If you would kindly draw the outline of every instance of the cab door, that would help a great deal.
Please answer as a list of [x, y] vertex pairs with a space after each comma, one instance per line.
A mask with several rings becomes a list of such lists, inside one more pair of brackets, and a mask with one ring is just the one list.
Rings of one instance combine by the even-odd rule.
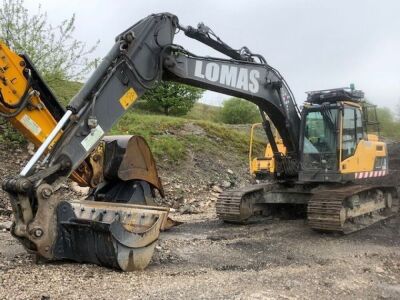
[[377, 172], [385, 169], [386, 164], [382, 164], [385, 160], [387, 155], [386, 144], [375, 139], [368, 139], [364, 125], [363, 115], [362, 117], [361, 107], [349, 105], [345, 104], [342, 109], [341, 117], [340, 140], [340, 173], [345, 174], [352, 175], [345, 178], [350, 179], [358, 179], [358, 177], [366, 178], [371, 177], [384, 176], [383, 172]]

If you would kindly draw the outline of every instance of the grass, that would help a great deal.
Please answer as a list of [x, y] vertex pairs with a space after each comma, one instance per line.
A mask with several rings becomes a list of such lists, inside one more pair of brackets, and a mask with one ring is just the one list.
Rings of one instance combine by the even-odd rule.
[[[210, 106], [205, 104], [197, 103], [191, 111], [184, 117], [169, 117], [162, 115], [157, 115], [146, 112], [139, 107], [123, 116], [108, 134], [130, 134], [143, 136], [149, 144], [156, 159], [162, 159], [176, 163], [185, 158], [189, 151], [202, 151], [211, 155], [215, 155], [224, 154], [225, 151], [233, 151], [240, 154], [243, 159], [247, 159], [248, 143], [248, 133], [230, 128], [229, 126], [219, 123], [214, 123], [218, 118], [220, 107]], [[68, 82], [68, 84], [52, 85], [53, 89], [64, 104], [78, 91], [82, 84], [75, 82]], [[0, 128], [0, 142], [24, 143], [25, 139], [8, 124]], [[204, 134], [193, 134], [189, 130], [183, 134], [179, 134], [189, 122], [204, 130]], [[262, 149], [261, 142], [255, 146]]]
[[[216, 156], [221, 155], [240, 154], [240, 157], [247, 161], [248, 143], [249, 137], [247, 131], [234, 129], [224, 124], [220, 123], [220, 107], [208, 105], [200, 103], [196, 103], [190, 112], [185, 117], [169, 117], [161, 115], [156, 115], [143, 110], [139, 104], [136, 107], [135, 111], [128, 112], [113, 128], [109, 134], [131, 134], [143, 136], [149, 144], [156, 159], [161, 159], [176, 163], [185, 158], [189, 151], [200, 151]], [[82, 86], [81, 82], [61, 81], [56, 82], [52, 82], [51, 87], [62, 104], [66, 105]], [[0, 142], [4, 143], [21, 144], [27, 141], [7, 123], [0, 128]], [[183, 135], [181, 132], [187, 124], [193, 124], [202, 130], [204, 134], [194, 134], [188, 130]], [[262, 149], [262, 142], [256, 142], [255, 149]]]
[[203, 120], [220, 123], [221, 122], [220, 117], [220, 113], [221, 107], [209, 105], [201, 103], [196, 103], [193, 107], [185, 117], [185, 118], [195, 120]]
[[72, 98], [80, 89], [83, 85], [81, 82], [71, 81], [61, 80], [57, 80], [55, 81], [50, 83], [49, 85], [55, 95], [62, 105], [66, 106]]
[[[211, 155], [217, 155], [221, 154], [230, 155], [225, 151], [233, 151], [245, 160], [247, 160], [247, 156], [249, 144], [249, 130], [235, 129], [231, 126], [220, 123], [220, 107], [200, 103], [196, 103], [190, 112], [185, 116], [181, 118], [150, 114], [139, 109], [129, 113], [115, 126], [112, 132], [114, 134], [133, 134], [142, 135], [148, 142], [156, 158], [168, 158], [176, 162], [183, 158], [189, 150], [194, 151], [202, 151]], [[203, 129], [204, 135], [188, 134], [174, 134], [174, 132], [179, 132], [187, 123], [191, 123]], [[254, 151], [257, 153], [263, 153], [263, 138], [256, 138], [254, 145]]]
[[[214, 123], [209, 121], [199, 120], [189, 120], [185, 118], [169, 117], [160, 115], [142, 114], [134, 112], [128, 112], [109, 133], [114, 134], [129, 134], [140, 135], [144, 137], [148, 143], [156, 159], [161, 159], [173, 162], [177, 162], [185, 158], [189, 150], [195, 152], [200, 151], [214, 155], [229, 155], [229, 151], [233, 151], [245, 160], [247, 159], [248, 143], [249, 137], [246, 133], [233, 129], [226, 125]], [[184, 129], [187, 124], [192, 124], [200, 129], [203, 133], [197, 134]], [[258, 150], [262, 148], [262, 142], [256, 141], [255, 146]]]

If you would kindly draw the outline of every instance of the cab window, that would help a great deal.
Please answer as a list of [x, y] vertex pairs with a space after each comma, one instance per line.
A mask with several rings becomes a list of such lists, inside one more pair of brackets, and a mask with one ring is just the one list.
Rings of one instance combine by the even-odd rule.
[[327, 108], [309, 111], [305, 117], [303, 147], [302, 168], [307, 169], [323, 169], [334, 170], [337, 168], [338, 154], [337, 150], [338, 146], [337, 141], [338, 132], [337, 134], [339, 110], [336, 108]]
[[[357, 143], [357, 133], [356, 110], [353, 108], [344, 108], [343, 117], [343, 121], [342, 144], [342, 160], [343, 160], [353, 155], [355, 151]], [[362, 127], [362, 120], [361, 125]]]
[[321, 111], [310, 112], [307, 114], [306, 121], [305, 133], [304, 146], [303, 153], [336, 153], [336, 124], [337, 109], [332, 109], [328, 112], [325, 112], [325, 117]]
[[356, 109], [356, 126], [357, 138], [357, 142], [364, 139], [365, 137], [365, 131], [364, 131], [362, 115], [360, 109]]

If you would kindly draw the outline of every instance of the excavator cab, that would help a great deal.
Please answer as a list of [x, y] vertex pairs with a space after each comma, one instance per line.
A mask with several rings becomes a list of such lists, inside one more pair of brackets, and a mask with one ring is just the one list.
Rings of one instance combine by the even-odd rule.
[[302, 113], [302, 124], [300, 166], [299, 180], [305, 182], [345, 182], [372, 177], [385, 176], [387, 169], [387, 153], [386, 144], [379, 141], [377, 134], [368, 134], [367, 112], [362, 101], [363, 92], [353, 89], [337, 89], [308, 92], [308, 98]]

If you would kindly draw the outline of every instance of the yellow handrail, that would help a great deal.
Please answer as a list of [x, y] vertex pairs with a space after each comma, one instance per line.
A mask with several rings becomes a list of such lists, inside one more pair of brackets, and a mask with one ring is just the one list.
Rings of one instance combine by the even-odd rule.
[[250, 175], [253, 175], [252, 164], [252, 159], [253, 147], [253, 143], [254, 129], [257, 127], [262, 125], [262, 123], [254, 123], [251, 128], [250, 134], [249, 151], [249, 167]]

